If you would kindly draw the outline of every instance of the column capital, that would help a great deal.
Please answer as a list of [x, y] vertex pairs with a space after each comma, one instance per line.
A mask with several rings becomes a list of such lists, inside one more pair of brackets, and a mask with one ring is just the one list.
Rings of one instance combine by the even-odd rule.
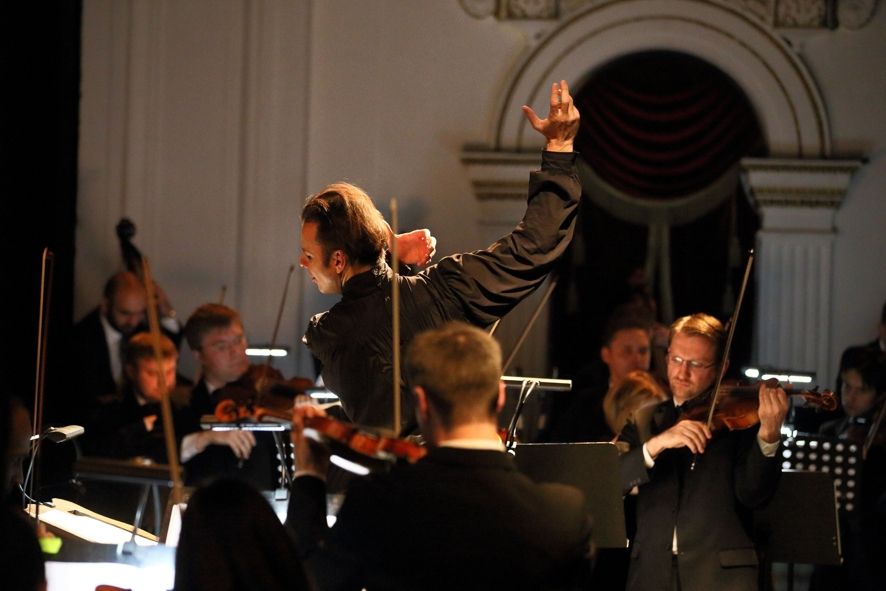
[[741, 176], [746, 191], [757, 207], [762, 217], [762, 230], [823, 231], [833, 232], [834, 212], [840, 207], [849, 189], [853, 175], [864, 163], [859, 159], [843, 159], [839, 160], [819, 159], [746, 158], [741, 160]]

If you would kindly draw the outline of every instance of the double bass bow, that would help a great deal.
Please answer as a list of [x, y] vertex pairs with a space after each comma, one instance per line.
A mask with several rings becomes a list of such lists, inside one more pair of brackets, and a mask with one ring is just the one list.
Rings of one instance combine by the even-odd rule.
[[[148, 325], [155, 361], [158, 368], [163, 368], [163, 360], [160, 336], [161, 331], [157, 305], [157, 292], [148, 260], [131, 241], [135, 233], [135, 226], [130, 219], [123, 217], [117, 225], [116, 230], [120, 244], [122, 257], [128, 270], [138, 276], [142, 282], [146, 292]], [[161, 412], [166, 454], [172, 485], [168, 507], [181, 503], [184, 499], [180, 465], [173, 423], [172, 409], [170, 397], [171, 389], [166, 382], [164, 372], [158, 371], [159, 387], [162, 393], [161, 402]], [[169, 510], [164, 519], [164, 531], [168, 526]]]

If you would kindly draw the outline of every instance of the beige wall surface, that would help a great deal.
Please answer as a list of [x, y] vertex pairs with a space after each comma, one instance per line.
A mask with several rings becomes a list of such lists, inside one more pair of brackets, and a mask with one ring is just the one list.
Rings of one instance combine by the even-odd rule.
[[[183, 316], [227, 287], [225, 302], [242, 310], [251, 342], [270, 341], [288, 267], [298, 262], [298, 212], [305, 196], [332, 181], [346, 180], [363, 186], [386, 214], [390, 197], [398, 199], [401, 227], [430, 227], [438, 239], [438, 255], [483, 247], [501, 230], [478, 224], [479, 208], [460, 157], [465, 145], [491, 145], [504, 91], [534, 45], [531, 26], [468, 15], [457, 0], [178, 0], [84, 0], [82, 86], [75, 309], [81, 316], [97, 301], [103, 280], [120, 265], [113, 225], [125, 214], [139, 227], [134, 242], [150, 257], [155, 275]], [[867, 157], [836, 217], [831, 345], [835, 357], [846, 344], [870, 340], [886, 293], [886, 201], [882, 192], [886, 181], [886, 79], [886, 13], [882, 10], [861, 30], [812, 31], [793, 43], [814, 78], [830, 119], [832, 157]], [[278, 366], [286, 374], [311, 372], [310, 361], [299, 340], [309, 315], [326, 309], [336, 300], [319, 295], [296, 269], [277, 341], [297, 352]]]

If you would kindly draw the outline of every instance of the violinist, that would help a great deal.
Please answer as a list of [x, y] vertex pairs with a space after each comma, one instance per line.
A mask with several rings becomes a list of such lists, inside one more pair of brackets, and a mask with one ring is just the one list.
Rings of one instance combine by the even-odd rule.
[[181, 459], [185, 472], [186, 485], [196, 484], [221, 476], [245, 478], [262, 491], [277, 488], [277, 452], [271, 434], [236, 429], [225, 431], [201, 430], [200, 420], [203, 415], [213, 415], [220, 400], [235, 399], [239, 403], [257, 393], [252, 366], [246, 353], [247, 343], [241, 317], [236, 310], [220, 304], [208, 303], [197, 308], [187, 320], [184, 331], [187, 341], [200, 368], [201, 378], [191, 392], [190, 409], [191, 421], [181, 445]]
[[[349, 419], [367, 427], [392, 428], [392, 393], [398, 380], [403, 412], [401, 424], [394, 429], [406, 434], [415, 427], [410, 419], [413, 400], [400, 376], [392, 376], [391, 320], [393, 272], [385, 261], [391, 230], [364, 190], [347, 183], [335, 183], [309, 197], [302, 211], [301, 252], [300, 263], [322, 294], [340, 294], [342, 299], [326, 312], [313, 316], [303, 339], [310, 351], [321, 362], [324, 385], [339, 396]], [[564, 80], [551, 86], [549, 116], [541, 120], [529, 106], [523, 107], [530, 125], [546, 139], [541, 168], [530, 176], [528, 205], [522, 222], [509, 234], [484, 250], [450, 256], [412, 276], [395, 276], [402, 301], [400, 312], [400, 341], [405, 348], [416, 333], [454, 319], [485, 327], [492, 325], [541, 285], [572, 239], [581, 191], [572, 144], [579, 127], [579, 115]], [[408, 244], [398, 244], [400, 261], [426, 265], [434, 251], [434, 243], [425, 230], [408, 235]]]
[[80, 442], [84, 452], [89, 455], [122, 459], [138, 457], [145, 457], [162, 464], [167, 462], [160, 407], [162, 396], [160, 373], [173, 405], [173, 417], [182, 420], [181, 411], [188, 403], [189, 391], [187, 386], [177, 384], [177, 373], [178, 351], [172, 341], [164, 335], [160, 335], [159, 348], [161, 364], [158, 368], [152, 336], [148, 333], [137, 333], [128, 340], [124, 349], [123, 367], [125, 376], [120, 399], [103, 405], [90, 421]]
[[513, 458], [505, 451], [497, 430], [497, 416], [504, 402], [504, 385], [500, 379], [502, 363], [499, 344], [485, 332], [464, 323], [453, 322], [417, 335], [408, 349], [405, 366], [415, 398], [416, 417], [430, 449], [420, 461], [395, 465], [389, 473], [376, 473], [351, 485], [333, 528], [327, 529], [324, 479], [329, 451], [313, 444], [304, 433], [305, 418], [325, 414], [315, 406], [297, 405], [293, 412], [292, 436], [298, 467], [289, 504], [287, 524], [292, 527], [308, 567], [323, 590], [373, 588], [406, 589], [521, 589], [576, 588], [569, 583], [585, 582], [589, 572], [590, 527], [581, 491], [561, 484], [536, 484], [516, 470]]
[[810, 590], [815, 591], [830, 589], [852, 589], [865, 590], [882, 589], [886, 583], [886, 569], [883, 565], [883, 557], [886, 553], [886, 427], [883, 418], [886, 395], [886, 354], [874, 347], [858, 347], [844, 354], [842, 359], [841, 386], [841, 403], [845, 416], [823, 423], [819, 430], [819, 434], [855, 442], [864, 450], [859, 482], [859, 502], [853, 512], [841, 511], [839, 520], [844, 562], [839, 566], [816, 566], [810, 581]]
[[[776, 454], [780, 441], [780, 430], [789, 406], [784, 390], [761, 385], [759, 389], [759, 426], [747, 429], [712, 431], [704, 422], [678, 419], [684, 407], [707, 399], [716, 380], [725, 348], [726, 332], [718, 319], [701, 313], [680, 318], [670, 326], [667, 360], [668, 384], [674, 398], [656, 405], [647, 428], [630, 422], [621, 435], [632, 449], [619, 458], [625, 492], [637, 487], [637, 530], [632, 545], [627, 590], [636, 591], [659, 589], [751, 591], [758, 589], [758, 557], [749, 529], [751, 510], [765, 504], [774, 493], [781, 467]], [[649, 439], [641, 441], [639, 432], [651, 432]]]

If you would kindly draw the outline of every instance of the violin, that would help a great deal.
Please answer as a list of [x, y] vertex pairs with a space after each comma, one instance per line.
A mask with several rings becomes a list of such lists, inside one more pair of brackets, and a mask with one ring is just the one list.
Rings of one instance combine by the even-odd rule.
[[231, 422], [252, 417], [261, 409], [287, 412], [292, 406], [295, 396], [302, 394], [308, 389], [314, 387], [313, 381], [307, 378], [297, 376], [286, 380], [279, 370], [263, 365], [251, 365], [241, 378], [222, 387], [214, 393], [214, 397], [221, 401], [216, 405], [215, 414], [217, 419], [224, 422]]
[[305, 417], [305, 435], [317, 440], [332, 441], [344, 445], [351, 450], [365, 456], [391, 461], [403, 459], [410, 463], [414, 463], [427, 454], [427, 448], [410, 440], [385, 436], [381, 434], [366, 430], [356, 425], [325, 416]]
[[[710, 425], [712, 431], [721, 429], [736, 430], [743, 430], [757, 425], [760, 421], [758, 414], [759, 400], [759, 384], [724, 384], [717, 390], [716, 403]], [[824, 390], [820, 392], [816, 389], [796, 392], [792, 391], [785, 392], [789, 396], [798, 396], [803, 398], [807, 403], [831, 412], [837, 408], [837, 398], [831, 390]], [[685, 403], [680, 420], [688, 420], [703, 421], [707, 420], [710, 404], [710, 391]], [[777, 379], [771, 378], [763, 382], [769, 387], [776, 388], [779, 384]]]
[[[391, 437], [365, 429], [357, 425], [325, 416], [305, 417], [305, 434], [315, 440], [339, 444], [363, 456], [388, 461], [403, 459], [413, 464], [427, 454], [427, 448], [411, 440]], [[224, 399], [217, 404], [214, 415], [218, 421], [226, 423], [249, 422], [259, 422], [275, 423], [290, 429], [292, 417], [291, 402], [287, 408], [263, 406], [258, 404], [239, 403], [231, 399]]]

